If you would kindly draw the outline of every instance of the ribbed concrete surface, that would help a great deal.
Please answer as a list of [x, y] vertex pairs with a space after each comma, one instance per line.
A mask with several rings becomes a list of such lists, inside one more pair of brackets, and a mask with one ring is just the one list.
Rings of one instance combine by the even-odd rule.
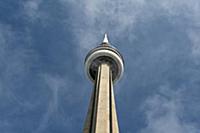
[[84, 131], [82, 132], [87, 133], [117, 133], [119, 132], [118, 125], [117, 117], [116, 113], [114, 96], [112, 79], [112, 75], [111, 74], [109, 65], [105, 64], [101, 64], [99, 67], [97, 77], [93, 94], [92, 94], [88, 112], [87, 117], [85, 122]]

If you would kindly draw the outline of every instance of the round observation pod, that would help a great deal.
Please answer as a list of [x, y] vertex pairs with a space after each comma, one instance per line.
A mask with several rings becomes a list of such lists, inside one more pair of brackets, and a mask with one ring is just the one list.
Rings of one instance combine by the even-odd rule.
[[107, 40], [107, 36], [105, 33], [105, 37], [103, 43], [102, 41], [102, 45], [95, 48], [91, 50], [88, 54], [85, 59], [85, 70], [90, 80], [93, 82], [95, 81], [98, 70], [99, 65], [103, 63], [107, 63], [110, 67], [110, 69], [112, 73], [112, 78], [113, 82], [115, 82], [121, 78], [123, 74], [124, 68], [124, 61], [122, 56], [117, 50], [117, 49], [109, 45], [108, 38]]

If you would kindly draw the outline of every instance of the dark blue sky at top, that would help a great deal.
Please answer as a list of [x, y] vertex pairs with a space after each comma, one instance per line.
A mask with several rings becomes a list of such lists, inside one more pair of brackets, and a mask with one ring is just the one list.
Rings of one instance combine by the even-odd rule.
[[200, 59], [200, 2], [196, 0], [185, 1], [173, 0], [167, 1], [153, 0], [149, 1], [145, 0], [87, 0], [83, 1], [79, 0], [19, 0], [15, 1], [11, 0], [1, 0], [0, 3], [0, 117], [0, 133], [80, 133], [82, 130], [87, 111], [89, 100], [93, 86], [84, 73], [84, 59], [88, 51], [101, 43], [104, 33], [108, 32], [111, 44], [118, 48], [124, 57], [125, 63], [125, 70], [123, 78], [115, 85], [115, 92], [120, 131], [123, 133], [199, 133], [200, 129]]

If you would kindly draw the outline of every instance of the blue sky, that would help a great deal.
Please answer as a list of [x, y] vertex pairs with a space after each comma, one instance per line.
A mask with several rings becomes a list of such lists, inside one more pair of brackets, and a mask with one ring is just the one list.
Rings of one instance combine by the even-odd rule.
[[116, 100], [120, 130], [123, 133], [200, 133], [200, 61], [200, 1], [195, 0], [95, 0], [6, 0], [1, 0], [0, 3], [0, 117], [0, 133], [78, 133], [82, 132], [84, 122], [91, 93], [93, 86], [84, 73], [84, 59], [88, 51], [101, 43], [104, 33], [108, 32], [110, 41], [123, 54], [125, 61], [125, 71], [122, 80], [115, 85], [115, 90]]

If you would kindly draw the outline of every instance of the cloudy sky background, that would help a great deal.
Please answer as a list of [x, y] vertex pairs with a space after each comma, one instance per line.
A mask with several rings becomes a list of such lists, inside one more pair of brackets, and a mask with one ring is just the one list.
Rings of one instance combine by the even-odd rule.
[[200, 1], [196, 0], [102, 0], [9, 0], [1, 0], [0, 3], [0, 133], [81, 133], [86, 115], [90, 97], [93, 86], [84, 73], [84, 59], [88, 51], [101, 43], [104, 33], [108, 32], [110, 41], [123, 54], [125, 61], [125, 72], [122, 80], [115, 85], [115, 90], [116, 100], [120, 130], [123, 133], [200, 133], [200, 69]]

